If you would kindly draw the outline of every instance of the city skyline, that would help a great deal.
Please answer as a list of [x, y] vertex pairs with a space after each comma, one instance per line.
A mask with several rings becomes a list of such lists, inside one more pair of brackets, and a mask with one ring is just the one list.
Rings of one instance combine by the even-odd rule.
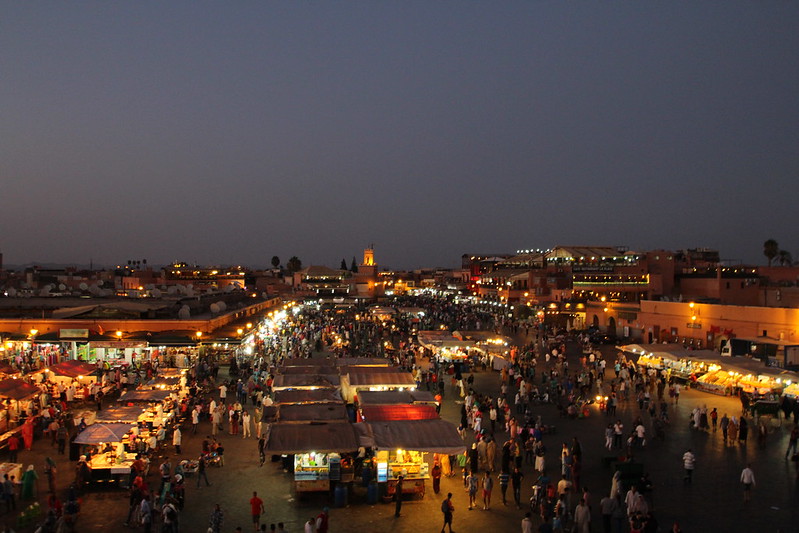
[[790, 3], [579, 5], [514, 2], [507, 4], [241, 4], [234, 6], [177, 2], [168, 5], [6, 4], [0, 26], [1, 97], [4, 103], [0, 148], [2, 195], [0, 246], [5, 263], [115, 264], [133, 256], [160, 265], [179, 259], [204, 264], [268, 265], [272, 255], [335, 267], [375, 242], [377, 263], [397, 269], [458, 266], [462, 253], [512, 253], [521, 248], [561, 245], [624, 245], [634, 250], [714, 247], [725, 260], [764, 265], [763, 242], [772, 238], [798, 258], [793, 199], [799, 191], [796, 150], [799, 143], [799, 35], [794, 31], [799, 5]]

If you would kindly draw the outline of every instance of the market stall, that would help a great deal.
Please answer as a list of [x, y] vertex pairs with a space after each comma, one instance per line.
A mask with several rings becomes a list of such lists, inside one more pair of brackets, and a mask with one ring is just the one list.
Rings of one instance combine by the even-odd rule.
[[351, 464], [350, 455], [356, 451], [359, 445], [353, 426], [347, 422], [332, 422], [328, 423], [277, 423], [268, 425], [265, 434], [265, 452], [269, 454], [285, 455], [289, 466], [293, 467], [295, 489], [298, 493], [330, 490], [332, 481], [340, 481], [342, 477], [342, 463]]
[[129, 474], [131, 466], [135, 457], [135, 451], [129, 447], [132, 439], [133, 428], [132, 424], [116, 424], [96, 423], [87, 427], [75, 437], [74, 443], [84, 446], [85, 455], [89, 458], [88, 464], [91, 470], [92, 481], [118, 481]]
[[0, 380], [0, 413], [0, 431], [4, 431], [8, 429], [16, 428], [23, 423], [21, 419], [26, 417], [28, 413], [34, 412], [34, 405], [41, 393], [41, 389], [37, 386], [28, 383], [21, 379], [11, 378]]
[[420, 494], [425, 495], [425, 482], [429, 477], [429, 465], [425, 458], [425, 453], [438, 453], [450, 455], [459, 454], [465, 452], [465, 446], [454, 425], [441, 419], [430, 419], [426, 420], [404, 420], [369, 422], [365, 424], [368, 428], [376, 450], [377, 483], [386, 483], [384, 494], [389, 498], [395, 493], [398, 476], [403, 475], [403, 493]]
[[651, 368], [665, 372], [667, 377], [684, 381], [693, 381], [708, 371], [710, 365], [719, 364], [718, 353], [710, 350], [689, 350], [678, 344], [632, 344], [618, 347], [623, 353], [637, 357], [636, 364], [644, 369]]
[[360, 391], [415, 390], [416, 384], [413, 375], [408, 372], [400, 371], [396, 369], [392, 372], [380, 371], [372, 372], [367, 368], [361, 368], [356, 374], [353, 368], [341, 377], [342, 395], [347, 403], [354, 403]]
[[414, 389], [412, 390], [367, 391], [360, 391], [358, 395], [358, 402], [360, 406], [373, 405], [414, 404], [425, 404], [435, 406], [436, 402], [432, 392], [423, 390]]
[[427, 404], [404, 404], [382, 405], [366, 405], [360, 404], [358, 411], [358, 421], [370, 422], [374, 422], [398, 420], [428, 420], [440, 418], [435, 406]]

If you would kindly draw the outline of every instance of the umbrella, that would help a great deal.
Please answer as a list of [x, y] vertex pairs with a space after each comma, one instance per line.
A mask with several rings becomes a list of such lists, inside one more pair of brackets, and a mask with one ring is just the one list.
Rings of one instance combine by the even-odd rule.
[[98, 444], [102, 442], [119, 442], [132, 428], [132, 424], [121, 424], [115, 423], [109, 424], [97, 423], [89, 426], [83, 431], [77, 435], [74, 442], [78, 444]]

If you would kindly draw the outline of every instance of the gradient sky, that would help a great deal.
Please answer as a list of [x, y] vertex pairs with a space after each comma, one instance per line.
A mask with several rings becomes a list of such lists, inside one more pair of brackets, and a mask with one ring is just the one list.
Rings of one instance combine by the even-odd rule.
[[144, 257], [152, 264], [178, 260], [208, 264], [267, 264], [273, 255], [336, 267], [374, 242], [378, 263], [394, 268], [458, 265], [462, 253], [496, 253], [561, 244], [626, 245], [633, 249], [708, 247], [719, 249], [723, 258], [763, 264], [762, 243], [772, 237], [799, 259], [799, 2], [176, 2], [1, 2], [0, 11], [0, 247], [6, 263], [49, 262], [110, 264]]

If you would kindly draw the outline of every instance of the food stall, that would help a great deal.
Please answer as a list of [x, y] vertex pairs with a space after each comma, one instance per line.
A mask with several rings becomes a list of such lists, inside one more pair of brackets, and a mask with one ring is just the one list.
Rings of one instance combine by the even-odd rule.
[[441, 419], [429, 419], [425, 420], [401, 420], [370, 422], [364, 424], [368, 429], [376, 451], [376, 467], [378, 483], [386, 483], [384, 492], [385, 498], [391, 498], [395, 492], [399, 475], [403, 476], [403, 494], [419, 494], [423, 496], [425, 492], [425, 482], [429, 477], [429, 465], [424, 455], [428, 453], [437, 453], [450, 455], [464, 453], [465, 446], [454, 425]]
[[632, 344], [618, 347], [621, 352], [637, 356], [636, 364], [643, 369], [652, 368], [666, 372], [667, 378], [672, 378], [684, 381], [692, 381], [707, 372], [710, 365], [719, 363], [718, 358], [718, 353], [710, 350], [689, 350], [678, 344]]
[[68, 360], [52, 365], [45, 370], [45, 375], [48, 381], [54, 384], [59, 384], [67, 387], [75, 382], [75, 399], [80, 400], [84, 399], [84, 387], [89, 386], [97, 380], [96, 373], [97, 367], [96, 365], [77, 360]]
[[336, 421], [321, 423], [277, 423], [268, 425], [265, 434], [265, 453], [285, 456], [294, 471], [294, 486], [297, 493], [331, 490], [331, 482], [340, 481], [342, 473], [342, 462], [346, 465], [351, 463], [350, 456], [357, 450], [359, 445], [353, 425], [347, 422]]
[[411, 373], [394, 369], [394, 371], [374, 371], [366, 366], [357, 370], [351, 368], [347, 374], [342, 375], [341, 379], [342, 391], [342, 395], [347, 403], [354, 403], [357, 399], [358, 393], [362, 391], [414, 390], [416, 387], [415, 379]]
[[[0, 380], [0, 400], [3, 402], [0, 405], [0, 432], [19, 427], [21, 414], [33, 411], [34, 404], [41, 393], [41, 389], [37, 386], [28, 383], [22, 379], [10, 378]], [[5, 435], [0, 437], [0, 446], [7, 438]]]
[[461, 339], [446, 331], [428, 330], [430, 331], [420, 331], [417, 335], [417, 340], [422, 346], [431, 351], [433, 355], [444, 361], [465, 361], [469, 356], [469, 350], [474, 348], [476, 344], [474, 341]]
[[75, 437], [74, 442], [90, 449], [85, 455], [90, 456], [88, 463], [91, 469], [93, 482], [116, 482], [129, 474], [131, 466], [135, 458], [135, 451], [129, 448], [133, 428], [132, 424], [116, 424], [96, 423], [87, 427]]

